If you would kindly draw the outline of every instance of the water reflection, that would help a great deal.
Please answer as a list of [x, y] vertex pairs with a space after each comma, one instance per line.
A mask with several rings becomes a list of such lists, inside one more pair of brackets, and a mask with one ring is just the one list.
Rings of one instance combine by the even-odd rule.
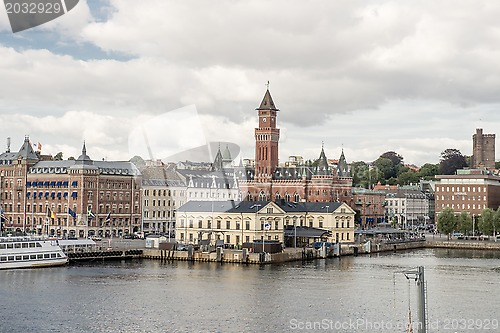
[[[308, 331], [299, 329], [308, 323], [326, 324], [322, 331], [349, 332], [377, 331], [371, 324], [384, 322], [393, 324], [393, 329], [383, 328], [382, 332], [400, 332], [398, 325], [406, 325], [409, 305], [416, 313], [416, 288], [413, 281], [406, 280], [400, 272], [421, 265], [425, 265], [429, 296], [429, 319], [443, 321], [450, 319], [499, 319], [495, 309], [500, 308], [499, 293], [500, 256], [495, 252], [457, 251], [430, 249], [410, 252], [392, 253], [261, 266], [205, 263], [144, 261], [96, 263], [47, 269], [0, 271], [0, 332], [269, 332]], [[355, 329], [336, 329], [334, 325], [353, 322], [366, 324]], [[446, 331], [442, 326], [432, 331], [439, 332]], [[452, 332], [470, 332], [465, 330], [456, 329]]]

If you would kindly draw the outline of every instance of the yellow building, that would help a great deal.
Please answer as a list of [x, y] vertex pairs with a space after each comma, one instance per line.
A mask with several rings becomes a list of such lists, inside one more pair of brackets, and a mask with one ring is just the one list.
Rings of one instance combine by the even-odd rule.
[[198, 244], [205, 240], [214, 245], [218, 239], [229, 245], [239, 246], [243, 243], [258, 241], [276, 241], [287, 243], [290, 247], [290, 241], [285, 235], [285, 231], [294, 235], [294, 246], [297, 238], [301, 239], [300, 245], [320, 240], [324, 241], [345, 243], [354, 241], [354, 218], [355, 212], [347, 204], [339, 202], [303, 202], [297, 203], [281, 201], [277, 203], [268, 201], [241, 201], [189, 201], [178, 209], [176, 231], [176, 240], [181, 243]]

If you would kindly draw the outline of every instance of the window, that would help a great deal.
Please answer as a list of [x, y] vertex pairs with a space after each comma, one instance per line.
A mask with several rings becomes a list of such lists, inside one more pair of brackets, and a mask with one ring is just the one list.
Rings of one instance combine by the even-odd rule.
[[231, 229], [231, 225], [230, 221], [226, 221], [226, 229]]
[[250, 221], [246, 221], [246, 225], [245, 228], [246, 230], [250, 230]]

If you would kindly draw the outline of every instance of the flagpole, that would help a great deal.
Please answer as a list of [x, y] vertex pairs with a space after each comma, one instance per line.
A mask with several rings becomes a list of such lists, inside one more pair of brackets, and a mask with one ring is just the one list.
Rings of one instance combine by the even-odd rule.
[[70, 204], [70, 189], [69, 191], [70, 181], [68, 176], [68, 186], [67, 190], [68, 190], [67, 202], [67, 206], [68, 210], [67, 211], [68, 215], [70, 215], [67, 219], [66, 224], [66, 237], [68, 240], [69, 236], [69, 219], [73, 217], [71, 214], [69, 214]]

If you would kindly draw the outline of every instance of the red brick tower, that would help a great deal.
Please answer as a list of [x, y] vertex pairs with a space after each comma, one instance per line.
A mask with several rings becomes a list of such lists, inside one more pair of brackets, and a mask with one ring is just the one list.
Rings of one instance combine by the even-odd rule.
[[255, 173], [254, 180], [257, 182], [270, 182], [275, 171], [278, 165], [278, 146], [280, 130], [276, 126], [277, 111], [279, 111], [275, 105], [268, 88], [260, 105], [257, 109], [259, 118], [259, 127], [255, 129], [256, 150], [255, 161]]

